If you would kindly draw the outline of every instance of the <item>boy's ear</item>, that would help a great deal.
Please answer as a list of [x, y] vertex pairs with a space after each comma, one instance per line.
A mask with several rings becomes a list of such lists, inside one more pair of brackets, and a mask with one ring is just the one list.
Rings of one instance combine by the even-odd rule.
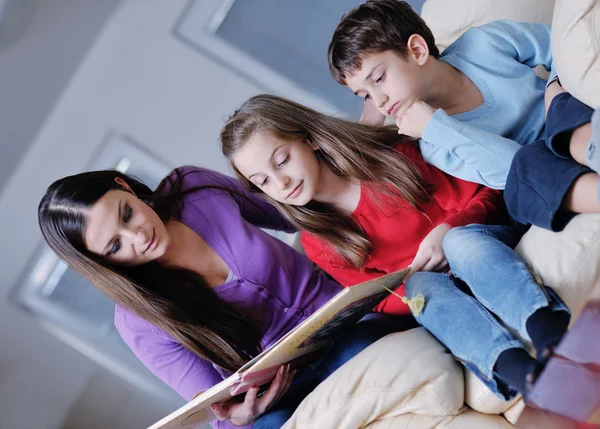
[[423, 66], [427, 61], [429, 57], [429, 48], [425, 39], [421, 36], [417, 34], [412, 34], [407, 42], [408, 55], [412, 56], [419, 66]]

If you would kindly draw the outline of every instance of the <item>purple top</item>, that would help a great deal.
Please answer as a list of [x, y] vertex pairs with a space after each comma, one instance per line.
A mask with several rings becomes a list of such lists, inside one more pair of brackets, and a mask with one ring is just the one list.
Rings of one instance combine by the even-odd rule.
[[[203, 189], [184, 196], [181, 221], [200, 235], [225, 262], [233, 274], [234, 279], [214, 289], [218, 296], [262, 323], [263, 328], [262, 347], [267, 348], [314, 312], [342, 289], [337, 283], [328, 279], [322, 271], [315, 271], [310, 260], [284, 243], [259, 229], [261, 227], [291, 232], [295, 231], [272, 206], [249, 192], [235, 179], [209, 170], [186, 166], [177, 170], [188, 173], [183, 180], [184, 189], [200, 185], [223, 186], [241, 193], [257, 203], [258, 207], [241, 197], [216, 189]], [[171, 336], [118, 304], [115, 313], [115, 324], [122, 338], [145, 366], [188, 401], [199, 392], [207, 389], [229, 376], [226, 372], [185, 348]], [[213, 428], [238, 428], [229, 422], [213, 421]]]

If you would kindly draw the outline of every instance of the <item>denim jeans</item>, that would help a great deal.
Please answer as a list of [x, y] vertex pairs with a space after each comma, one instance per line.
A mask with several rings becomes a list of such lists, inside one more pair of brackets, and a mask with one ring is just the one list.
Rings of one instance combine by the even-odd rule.
[[416, 327], [416, 323], [409, 317], [395, 316], [372, 313], [362, 319], [344, 335], [327, 349], [321, 359], [311, 365], [299, 369], [289, 390], [277, 404], [254, 423], [253, 429], [278, 429], [290, 418], [300, 403], [317, 385], [345, 363], [364, 349], [379, 339], [393, 332], [397, 332]]
[[512, 225], [472, 225], [451, 229], [444, 238], [443, 247], [453, 275], [430, 272], [419, 272], [410, 277], [405, 284], [407, 297], [411, 298], [421, 292], [425, 297], [425, 308], [416, 319], [451, 351], [456, 358], [479, 377], [493, 392], [503, 399], [512, 399], [517, 393], [494, 374], [494, 367], [500, 353], [511, 348], [525, 348], [522, 340], [513, 335], [507, 326], [513, 329], [526, 341], [530, 340], [526, 327], [527, 319], [538, 309], [549, 306], [554, 311], [569, 311], [553, 291], [538, 284], [525, 263], [513, 250], [520, 238], [521, 232]]

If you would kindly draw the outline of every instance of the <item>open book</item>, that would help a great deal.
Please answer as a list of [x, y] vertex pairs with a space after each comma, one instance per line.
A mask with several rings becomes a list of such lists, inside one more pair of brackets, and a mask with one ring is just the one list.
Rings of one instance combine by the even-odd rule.
[[240, 368], [236, 373], [202, 393], [187, 404], [147, 429], [167, 429], [196, 428], [215, 419], [210, 407], [212, 403], [225, 401], [248, 390], [252, 386], [266, 384], [274, 378], [279, 367], [284, 364], [306, 356], [332, 343], [347, 328], [358, 321], [390, 294], [389, 290], [394, 290], [402, 284], [404, 278], [409, 268], [342, 290], [313, 314], [269, 348]]

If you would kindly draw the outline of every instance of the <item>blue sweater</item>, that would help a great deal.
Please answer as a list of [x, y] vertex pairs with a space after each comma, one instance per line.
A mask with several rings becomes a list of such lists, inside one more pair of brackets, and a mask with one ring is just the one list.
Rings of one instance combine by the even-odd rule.
[[492, 23], [470, 29], [442, 53], [440, 60], [448, 63], [468, 76], [479, 89], [484, 99], [483, 104], [474, 110], [450, 116], [441, 109], [436, 111], [424, 130], [420, 144], [423, 156], [427, 162], [454, 176], [503, 190], [513, 156], [521, 146], [538, 140], [544, 129], [544, 101], [545, 81], [536, 76], [532, 68], [542, 64], [547, 70], [551, 70], [550, 29], [548, 25], [516, 23], [509, 21], [497, 21]]

